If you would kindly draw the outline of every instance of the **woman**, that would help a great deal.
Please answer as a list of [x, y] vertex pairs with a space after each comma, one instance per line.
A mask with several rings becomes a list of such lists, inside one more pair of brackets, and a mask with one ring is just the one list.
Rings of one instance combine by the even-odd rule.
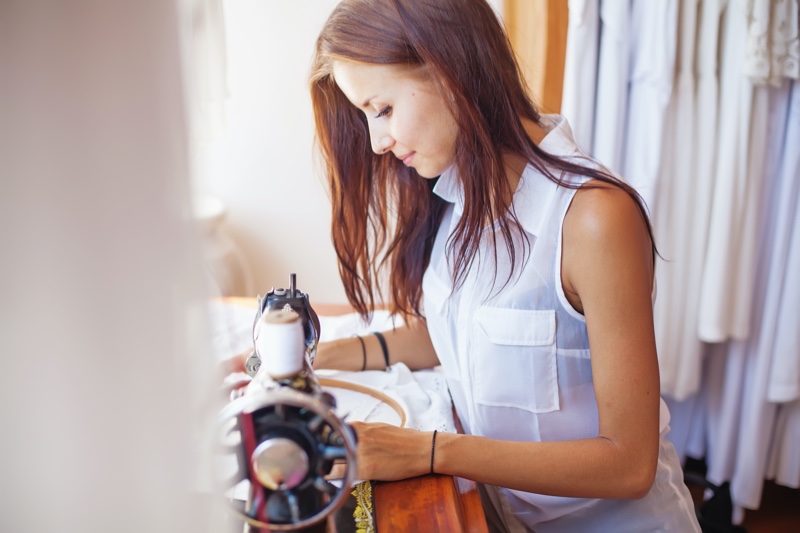
[[385, 334], [385, 350], [378, 336], [345, 339], [319, 346], [315, 366], [345, 369], [379, 368], [400, 361], [415, 369], [442, 364], [465, 435], [433, 434], [377, 424], [358, 424], [360, 478], [394, 480], [435, 472], [479, 481], [489, 525], [497, 531], [699, 531], [676, 454], [665, 438], [669, 414], [660, 397], [651, 303], [655, 247], [644, 207], [634, 190], [577, 151], [564, 118], [540, 115], [529, 100], [505, 34], [486, 0], [344, 0], [331, 15], [318, 39], [310, 84], [318, 137], [333, 200], [333, 239], [348, 300], [365, 316], [380, 298], [379, 283], [387, 275], [391, 310], [407, 319], [408, 326]]

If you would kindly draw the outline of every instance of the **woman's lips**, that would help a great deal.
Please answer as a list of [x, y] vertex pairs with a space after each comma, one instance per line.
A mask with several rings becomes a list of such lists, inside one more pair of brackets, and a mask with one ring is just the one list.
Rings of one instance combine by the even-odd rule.
[[415, 152], [412, 152], [402, 156], [397, 157], [407, 166], [410, 166], [413, 160], [413, 155], [414, 157]]

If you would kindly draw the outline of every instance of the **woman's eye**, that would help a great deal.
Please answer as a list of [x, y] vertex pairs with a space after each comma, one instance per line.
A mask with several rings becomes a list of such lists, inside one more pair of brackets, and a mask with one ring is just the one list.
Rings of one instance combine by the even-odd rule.
[[381, 110], [376, 116], [375, 118], [380, 118], [385, 116], [391, 111], [391, 107], [389, 106], [387, 106]]

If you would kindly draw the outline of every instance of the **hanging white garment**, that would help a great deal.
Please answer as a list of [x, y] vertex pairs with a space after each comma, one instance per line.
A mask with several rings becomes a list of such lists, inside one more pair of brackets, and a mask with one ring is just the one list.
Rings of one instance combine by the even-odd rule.
[[601, 163], [618, 174], [622, 172], [628, 92], [630, 41], [631, 26], [630, 21], [630, 0], [600, 0], [600, 39], [594, 124], [593, 144], [592, 155]]
[[[700, 3], [698, 34], [698, 43], [696, 49], [697, 87], [697, 110], [693, 135], [696, 140], [696, 166], [693, 175], [698, 179], [695, 200], [696, 218], [698, 222], [698, 229], [690, 238], [692, 254], [700, 254], [703, 259], [696, 259], [694, 265], [697, 269], [693, 274], [702, 276], [702, 266], [705, 260], [711, 214], [713, 182], [717, 164], [717, 147], [719, 135], [718, 122], [720, 101], [718, 72], [719, 40], [722, 15], [728, 4], [728, 0], [705, 0]], [[683, 395], [677, 391], [677, 381], [675, 394]]]
[[736, 289], [732, 303], [732, 336], [743, 337], [748, 334], [752, 320], [753, 290], [757, 257], [756, 251], [759, 234], [759, 222], [762, 218], [764, 182], [767, 175], [765, 166], [766, 162], [768, 132], [768, 88], [764, 86], [757, 86], [752, 89], [752, 98], [751, 119], [749, 129], [749, 141], [746, 148], [748, 156], [748, 166], [746, 170], [743, 195], [743, 211], [734, 216], [740, 227], [739, 234], [734, 236], [735, 244], [734, 253], [730, 259], [736, 267], [732, 269], [732, 284]]
[[766, 401], [767, 374], [769, 362], [758, 359], [755, 355], [752, 342], [732, 341], [744, 344], [748, 353], [745, 368], [745, 378], [741, 392], [742, 399], [741, 424], [731, 480], [731, 499], [737, 508], [757, 509], [760, 505], [766, 471], [769, 446], [774, 430], [777, 413], [777, 404]]
[[[768, 169], [766, 188], [770, 193], [768, 214], [770, 218], [765, 225], [763, 254], [760, 254], [759, 277], [755, 301], [757, 313], [754, 317], [753, 333], [748, 341], [748, 355], [745, 384], [742, 395], [741, 428], [738, 438], [739, 444], [731, 482], [731, 496], [736, 506], [756, 510], [760, 505], [764, 479], [766, 475], [770, 445], [775, 429], [778, 405], [768, 400], [770, 370], [779, 358], [797, 356], [797, 352], [779, 355], [776, 351], [775, 331], [780, 312], [781, 302], [791, 289], [785, 285], [789, 239], [794, 210], [797, 205], [797, 179], [787, 180], [782, 168], [773, 163]], [[766, 115], [772, 120], [773, 130], [770, 135], [773, 146], [769, 162], [793, 160], [796, 173], [797, 149], [800, 137], [797, 119], [800, 114], [800, 92], [793, 90], [789, 95], [789, 83], [779, 90], [763, 87], [777, 102]], [[794, 187], [794, 198], [790, 195]]]
[[717, 484], [730, 479], [732, 498], [737, 510], [736, 516], [741, 517], [744, 508], [755, 509], [759, 506], [769, 451], [776, 420], [777, 404], [767, 401], [767, 381], [771, 360], [770, 350], [763, 348], [771, 345], [773, 337], [771, 330], [782, 290], [781, 279], [776, 277], [775, 253], [781, 246], [776, 237], [779, 221], [773, 214], [779, 211], [778, 206], [784, 194], [777, 176], [777, 166], [784, 142], [788, 100], [788, 91], [762, 88], [769, 91], [769, 151], [763, 200], [769, 207], [760, 211], [764, 215], [757, 231], [761, 238], [760, 244], [754, 252], [758, 258], [758, 267], [753, 300], [753, 323], [750, 337], [745, 341], [734, 341], [714, 346], [714, 353], [710, 357], [703, 387], [708, 413], [705, 431], [708, 442], [706, 457], [708, 467], [707, 478]]
[[743, 0], [748, 18], [748, 30], [747, 47], [743, 68], [745, 73], [756, 83], [778, 85], [783, 77], [797, 79], [800, 74], [800, 38], [798, 34], [798, 0]]
[[[800, 314], [800, 218], [797, 211], [798, 200], [797, 195], [797, 184], [795, 182], [794, 213], [794, 220], [786, 269], [786, 277], [784, 281], [784, 291], [775, 332], [773, 360], [769, 378], [768, 400], [775, 402], [788, 402], [800, 399], [800, 330], [797, 326], [797, 318]], [[798, 172], [794, 174], [797, 182]]]
[[707, 448], [701, 454], [691, 453], [696, 457], [705, 457], [707, 467], [706, 478], [714, 483], [720, 484], [731, 479], [739, 447], [739, 438], [742, 408], [742, 393], [746, 380], [746, 347], [743, 341], [731, 341], [723, 343], [711, 345], [707, 357], [702, 390], [704, 413], [702, 424], [692, 428], [702, 432]]
[[659, 293], [655, 303], [654, 316], [661, 374], [662, 392], [678, 400], [683, 400], [696, 391], [700, 383], [703, 346], [696, 334], [698, 299], [705, 245], [705, 241], [696, 235], [705, 235], [707, 227], [708, 200], [710, 193], [711, 175], [695, 175], [696, 159], [696, 138], [706, 134], [703, 130], [695, 131], [696, 105], [695, 50], [698, 0], [683, 0], [681, 5], [677, 59], [677, 79], [665, 124], [662, 172], [652, 210], [656, 242], [665, 261], [659, 261], [657, 265]]
[[800, 488], [800, 456], [797, 452], [797, 444], [800, 440], [800, 400], [779, 406], [767, 472], [767, 479], [774, 479], [776, 483], [793, 488]]
[[772, 0], [745, 0], [748, 19], [748, 32], [746, 49], [743, 66], [743, 72], [757, 83], [765, 83], [770, 79], [771, 61], [769, 52], [771, 8]]
[[665, 112], [671, 96], [673, 85], [678, 17], [678, 0], [655, 2], [648, 0], [633, 0], [631, 15], [632, 32], [631, 37], [630, 82], [626, 132], [626, 152], [624, 157], [623, 174], [628, 182], [640, 193], [648, 206], [652, 206], [660, 166], [662, 162], [661, 151]]
[[796, 325], [800, 310], [800, 216], [797, 212], [800, 204], [800, 110], [800, 81], [794, 81], [792, 85], [783, 151], [777, 177], [780, 191], [776, 213], [777, 223], [774, 232], [775, 245], [773, 251], [770, 275], [771, 289], [780, 299], [772, 314], [763, 318], [770, 325], [769, 344], [762, 345], [759, 357], [770, 358], [772, 362], [768, 382], [768, 400], [775, 402], [790, 402], [800, 398], [800, 330]]
[[569, 0], [568, 6], [569, 14], [561, 113], [571, 124], [577, 145], [586, 153], [590, 153], [592, 146], [592, 136], [594, 124], [596, 76], [597, 72], [599, 20], [599, 0]]
[[777, 0], [774, 5], [773, 20], [771, 36], [772, 40], [771, 56], [772, 60], [772, 72], [771, 81], [773, 85], [779, 84], [781, 77], [796, 79], [800, 79], [800, 0]]
[[[703, 270], [698, 328], [700, 339], [709, 342], [720, 342], [729, 338], [746, 339], [748, 320], [742, 320], [738, 313], [749, 313], [749, 309], [737, 309], [736, 303], [746, 301], [752, 294], [752, 283], [744, 287], [739, 286], [738, 258], [745, 256], [753, 257], [754, 250], [744, 248], [748, 243], [741, 243], [740, 236], [745, 229], [743, 213], [750, 209], [748, 194], [749, 152], [752, 103], [752, 82], [742, 74], [741, 67], [745, 51], [746, 27], [745, 15], [739, 4], [729, 4], [725, 14], [722, 35], [722, 60], [720, 70], [720, 110], [719, 137], [716, 149], [718, 158], [714, 180], [707, 250]], [[744, 290], [744, 295], [736, 294]]]

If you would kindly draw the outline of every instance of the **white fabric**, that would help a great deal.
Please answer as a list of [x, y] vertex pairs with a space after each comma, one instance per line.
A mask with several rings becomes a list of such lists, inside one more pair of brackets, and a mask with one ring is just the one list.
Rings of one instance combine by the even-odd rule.
[[[444, 369], [456, 408], [466, 432], [496, 439], [518, 441], [559, 441], [595, 437], [598, 432], [598, 415], [592, 380], [590, 352], [585, 320], [567, 301], [560, 283], [560, 244], [563, 219], [575, 190], [557, 186], [529, 166], [523, 173], [512, 205], [529, 241], [527, 261], [509, 280], [511, 263], [501, 236], [497, 234], [497, 255], [491, 248], [489, 231], [484, 232], [478, 260], [468, 272], [463, 286], [454, 292], [452, 273], [444, 247], [463, 211], [463, 197], [453, 170], [443, 173], [433, 191], [451, 204], [446, 210], [433, 247], [430, 264], [423, 279], [424, 305], [431, 339]], [[554, 497], [488, 486], [483, 488], [507, 531], [634, 531], [657, 530], [698, 531], [691, 500], [683, 481], [681, 467], [671, 444], [665, 440], [669, 415], [662, 401], [661, 446], [656, 480], [649, 494], [640, 500], [613, 500]], [[546, 115], [542, 120], [550, 131], [541, 143], [543, 150], [567, 158], [580, 155], [565, 119]], [[523, 240], [515, 235], [517, 250], [522, 250]], [[587, 178], [568, 176], [577, 185]]]
[[[692, 267], [697, 267], [693, 274], [701, 276], [706, 254], [717, 163], [717, 150], [720, 134], [719, 118], [721, 114], [721, 104], [719, 96], [720, 82], [718, 75], [720, 50], [720, 31], [723, 13], [728, 4], [728, 0], [704, 0], [700, 5], [697, 57], [698, 84], [697, 109], [694, 132], [696, 139], [696, 170], [694, 174], [698, 180], [698, 187], [695, 205], [699, 227], [691, 241], [692, 254], [701, 254], [703, 258], [694, 262]], [[681, 396], [692, 390], [692, 386], [682, 386], [676, 383], [676, 393]], [[698, 312], [700, 304], [698, 295]]]
[[659, 169], [662, 162], [661, 147], [666, 108], [670, 100], [673, 85], [678, 19], [678, 0], [666, 0], [655, 2], [648, 0], [633, 0], [631, 20], [632, 31], [629, 100], [627, 118], [625, 155], [623, 173], [627, 180], [642, 196], [648, 206], [652, 206], [658, 181]]
[[572, 124], [576, 142], [588, 154], [592, 147], [592, 137], [594, 124], [595, 92], [597, 69], [599, 21], [599, 0], [569, 0], [568, 5], [569, 13], [562, 97], [561, 112]]
[[[754, 252], [752, 239], [742, 239], [742, 234], [746, 229], [745, 220], [752, 220], [753, 203], [756, 199], [748, 195], [751, 184], [749, 173], [749, 142], [763, 142], [763, 139], [750, 138], [751, 116], [753, 97], [753, 85], [741, 72], [746, 36], [745, 16], [737, 4], [730, 4], [725, 12], [720, 73], [720, 109], [719, 136], [716, 150], [718, 159], [715, 172], [708, 242], [702, 277], [698, 328], [700, 339], [709, 342], [720, 342], [729, 338], [744, 339], [748, 335], [750, 306], [748, 301], [752, 294], [752, 275], [742, 287], [737, 269], [746, 267], [750, 273]], [[747, 263], [740, 265], [738, 261], [743, 258]]]
[[775, 402], [789, 402], [800, 399], [800, 330], [796, 321], [800, 313], [800, 216], [797, 211], [800, 206], [800, 111], [800, 82], [794, 81], [792, 86], [783, 151], [777, 175], [779, 191], [776, 215], [777, 222], [774, 234], [775, 243], [771, 260], [770, 287], [781, 299], [773, 314], [763, 319], [774, 318], [770, 337], [771, 347], [762, 349], [758, 355], [772, 360], [768, 381], [768, 400]]
[[630, 44], [631, 27], [630, 22], [630, 0], [600, 0], [600, 42], [597, 75], [597, 85], [592, 156], [605, 166], [618, 173], [622, 171], [623, 154], [627, 111]]
[[800, 38], [798, 28], [800, 21], [798, 17], [798, 0], [740, 0], [744, 5], [748, 22], [748, 30], [743, 72], [756, 83], [778, 86], [784, 77], [796, 79], [800, 76]]
[[[796, 316], [781, 315], [781, 304], [785, 296], [796, 297], [797, 290], [784, 283], [789, 272], [785, 256], [789, 253], [788, 240], [797, 200], [797, 153], [793, 148], [798, 142], [798, 113], [800, 95], [795, 94], [790, 109], [788, 83], [780, 89], [769, 89], [768, 142], [763, 198], [768, 207], [762, 210], [762, 220], [757, 230], [762, 239], [755, 253], [758, 261], [752, 313], [753, 324], [747, 341], [733, 341], [713, 345], [707, 361], [699, 401], [705, 411], [703, 424], [693, 428], [688, 440], [707, 442], [707, 448], [698, 447], [688, 452], [695, 457], [705, 456], [708, 467], [707, 477], [713, 482], [731, 481], [732, 498], [739, 517], [743, 508], [754, 509], [759, 507], [764, 477], [771, 477], [797, 485], [798, 481], [796, 442], [788, 440], [798, 426], [796, 409], [790, 407], [785, 410], [768, 399], [770, 373], [779, 357], [797, 358], [797, 350], [777, 353], [775, 331], [781, 323], [796, 329]], [[787, 180], [780, 168], [795, 168]], [[676, 418], [676, 425], [691, 423]]]
[[[444, 374], [439, 370], [430, 370], [412, 371], [402, 363], [396, 363], [387, 371], [344, 372], [327, 370], [316, 370], [317, 377], [334, 379], [363, 385], [382, 392], [396, 400], [406, 413], [407, 418], [405, 427], [425, 431], [456, 432], [451, 402]], [[397, 425], [399, 421], [397, 413], [386, 404], [377, 399], [362, 393], [334, 387], [326, 388], [337, 400], [336, 413], [346, 421], [381, 422]]]
[[702, 265], [704, 259], [711, 174], [696, 174], [697, 155], [696, 146], [698, 139], [708, 134], [705, 130], [695, 131], [695, 121], [699, 110], [696, 104], [695, 54], [698, 0], [685, 0], [681, 8], [677, 65], [678, 74], [665, 124], [663, 150], [664, 154], [658, 191], [652, 210], [655, 239], [664, 261], [658, 261], [656, 267], [659, 291], [654, 308], [654, 319], [661, 374], [662, 393], [682, 401], [696, 391], [700, 383], [703, 346], [696, 333]]
[[780, 405], [770, 452], [767, 474], [767, 478], [772, 479], [782, 485], [794, 488], [800, 488], [800, 456], [797, 452], [797, 444], [800, 440], [800, 400]]

